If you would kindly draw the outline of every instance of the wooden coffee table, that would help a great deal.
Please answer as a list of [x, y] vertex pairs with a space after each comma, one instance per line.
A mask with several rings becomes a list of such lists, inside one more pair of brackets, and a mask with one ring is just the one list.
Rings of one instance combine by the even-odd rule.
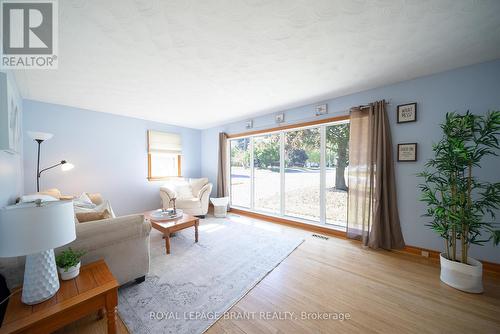
[[105, 308], [107, 317], [107, 327], [108, 333], [116, 333], [117, 307], [118, 298], [117, 293], [118, 283], [103, 260], [99, 260], [81, 267], [79, 276], [73, 279], [60, 282], [60, 288], [54, 297], [35, 305], [26, 305], [21, 302], [21, 292], [15, 293], [9, 300], [4, 320], [0, 329], [0, 333], [49, 333], [85, 316], [94, 312], [98, 313], [101, 318]]
[[198, 234], [199, 218], [186, 214], [179, 218], [171, 220], [165, 221], [158, 221], [152, 218], [151, 214], [157, 210], [153, 210], [144, 213], [145, 218], [151, 222], [153, 228], [163, 233], [163, 237], [165, 240], [166, 254], [170, 254], [170, 235], [176, 232], [190, 227], [194, 227], [195, 231], [195, 242], [198, 243]]

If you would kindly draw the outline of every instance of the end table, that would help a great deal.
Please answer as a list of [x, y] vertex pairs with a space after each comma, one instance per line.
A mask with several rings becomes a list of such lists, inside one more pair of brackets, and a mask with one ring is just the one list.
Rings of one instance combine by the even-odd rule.
[[60, 281], [60, 288], [54, 297], [37, 305], [26, 305], [21, 302], [21, 293], [19, 292], [10, 297], [4, 319], [0, 330], [0, 334], [25, 332], [34, 333], [49, 333], [85, 316], [94, 312], [102, 316], [104, 309], [106, 314], [108, 333], [116, 333], [117, 308], [118, 298], [117, 294], [118, 288], [118, 283], [103, 260], [99, 260], [81, 267], [79, 276], [73, 279], [65, 281]]

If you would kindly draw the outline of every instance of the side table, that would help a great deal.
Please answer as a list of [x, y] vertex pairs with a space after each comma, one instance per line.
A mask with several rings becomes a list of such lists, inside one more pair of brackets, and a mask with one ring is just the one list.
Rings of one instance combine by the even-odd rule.
[[103, 260], [99, 260], [81, 267], [79, 276], [73, 279], [65, 281], [60, 281], [60, 289], [52, 298], [39, 304], [30, 306], [22, 303], [20, 292], [14, 294], [9, 300], [5, 316], [0, 330], [0, 334], [9, 333], [49, 333], [85, 316], [94, 312], [102, 316], [104, 309], [106, 314], [108, 333], [116, 333], [118, 293], [118, 283]]

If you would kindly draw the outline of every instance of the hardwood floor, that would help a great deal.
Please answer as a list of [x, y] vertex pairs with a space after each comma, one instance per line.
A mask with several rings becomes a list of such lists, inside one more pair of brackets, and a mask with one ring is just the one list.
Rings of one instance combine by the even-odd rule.
[[[248, 218], [233, 216], [232, 221], [243, 220], [260, 228], [277, 230], [283, 233], [301, 235], [307, 240], [300, 246], [229, 311], [233, 318], [222, 318], [208, 330], [208, 334], [225, 333], [344, 333], [500, 333], [500, 275], [489, 273], [485, 276], [485, 294], [477, 295], [464, 293], [447, 286], [439, 281], [439, 266], [436, 261], [416, 256], [361, 248], [359, 243], [331, 237], [327, 240], [312, 237], [310, 232]], [[65, 333], [105, 333], [106, 321], [96, 321], [93, 315], [61, 331]], [[320, 320], [302, 319], [302, 312], [311, 317], [319, 315], [334, 317], [338, 313], [351, 316], [349, 320], [324, 319]], [[126, 329], [120, 320], [119, 333], [127, 333]], [[234, 317], [243, 315], [251, 317], [245, 321]], [[294, 320], [278, 320], [278, 316], [290, 318]], [[264, 314], [268, 319], [264, 319], [262, 312], [283, 312]]]

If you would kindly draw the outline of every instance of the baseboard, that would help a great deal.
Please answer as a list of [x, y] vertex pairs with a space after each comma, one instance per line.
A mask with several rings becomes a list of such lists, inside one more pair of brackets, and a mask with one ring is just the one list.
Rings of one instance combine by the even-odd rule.
[[284, 218], [271, 216], [235, 208], [231, 208], [230, 211], [232, 213], [244, 215], [250, 217], [259, 219], [271, 222], [289, 226], [309, 231], [328, 235], [340, 238], [346, 238], [346, 233], [342, 231], [316, 225], [308, 224]]
[[406, 245], [402, 250], [396, 250], [396, 252], [401, 252], [410, 254], [429, 258], [439, 260], [439, 256], [440, 252], [438, 251], [428, 249], [419, 247]]
[[493, 272], [499, 274], [500, 274], [500, 264], [486, 261], [481, 261], [481, 262], [483, 265], [483, 271]]
[[[406, 253], [438, 260], [439, 260], [441, 251], [432, 250], [415, 246], [410, 246], [406, 245], [404, 249], [398, 251], [401, 252]], [[483, 271], [498, 273], [500, 274], [500, 264], [486, 261], [482, 260], [478, 260], [483, 264]]]
[[[305, 230], [339, 238], [347, 239], [346, 232], [336, 230], [316, 225], [308, 224], [284, 218], [271, 216], [263, 214], [235, 208], [229, 209], [233, 213], [242, 215], [271, 222], [298, 228]], [[410, 245], [406, 245], [403, 249], [393, 251], [397, 252], [420, 256], [436, 260], [439, 260], [440, 251], [433, 250]], [[500, 264], [481, 260], [483, 267], [483, 271], [493, 272], [500, 274]]]

